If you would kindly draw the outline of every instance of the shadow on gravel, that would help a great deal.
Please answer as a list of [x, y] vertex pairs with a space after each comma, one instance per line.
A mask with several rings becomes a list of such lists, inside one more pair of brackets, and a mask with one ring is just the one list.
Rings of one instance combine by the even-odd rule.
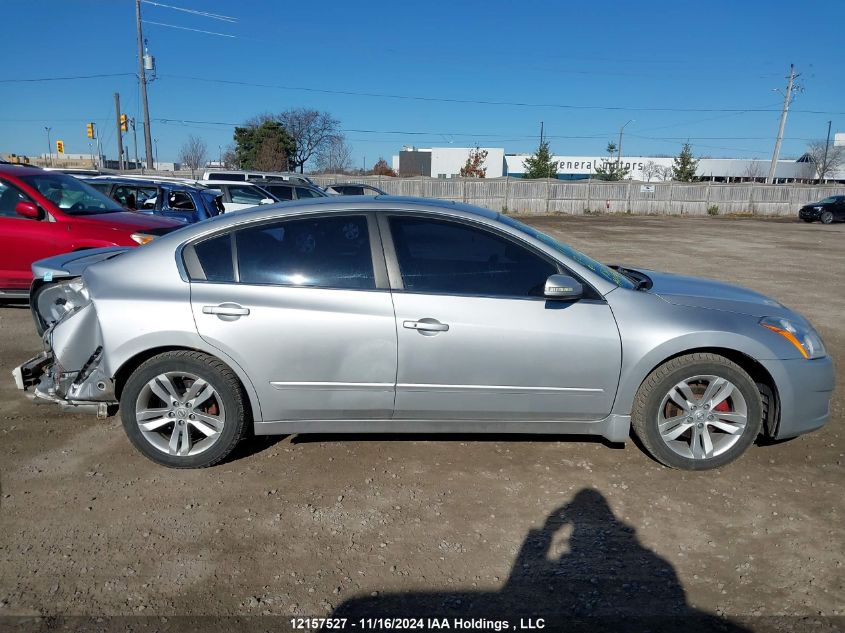
[[[379, 619], [422, 618], [423, 630], [443, 630], [433, 622], [448, 619], [449, 630], [525, 630], [531, 626], [549, 631], [613, 631], [721, 631], [735, 633], [748, 631], [740, 625], [691, 607], [672, 565], [640, 543], [633, 528], [616, 518], [603, 495], [593, 489], [583, 489], [568, 503], [549, 514], [542, 529], [532, 529], [524, 540], [504, 587], [498, 592], [461, 591], [400, 593], [350, 599], [338, 607], [332, 616], [358, 622], [362, 619], [377, 625], [364, 629], [370, 631], [388, 630], [394, 622]], [[501, 629], [493, 623], [507, 620], [507, 626]], [[462, 626], [455, 626], [455, 619], [462, 621]]]

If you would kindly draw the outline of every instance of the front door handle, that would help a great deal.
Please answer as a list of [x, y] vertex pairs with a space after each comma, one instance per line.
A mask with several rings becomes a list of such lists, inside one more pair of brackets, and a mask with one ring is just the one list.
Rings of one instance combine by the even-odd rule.
[[419, 320], [405, 320], [403, 323], [403, 328], [416, 330], [422, 333], [432, 333], [449, 331], [449, 325], [438, 321], [432, 318], [424, 318]]
[[203, 306], [202, 311], [205, 314], [212, 314], [224, 319], [225, 320], [235, 320], [233, 319], [226, 319], [223, 317], [231, 317], [238, 318], [242, 316], [246, 316], [250, 314], [249, 308], [246, 308], [234, 303], [223, 303], [216, 306]]

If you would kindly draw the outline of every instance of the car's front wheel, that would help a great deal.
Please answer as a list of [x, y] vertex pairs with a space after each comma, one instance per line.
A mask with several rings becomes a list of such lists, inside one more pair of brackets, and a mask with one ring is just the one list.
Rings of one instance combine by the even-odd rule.
[[664, 465], [687, 470], [701, 470], [720, 467], [736, 459], [753, 443], [762, 426], [762, 400], [758, 389], [751, 377], [739, 366], [723, 356], [709, 353], [694, 353], [672, 359], [655, 369], [645, 380], [638, 391], [632, 412], [632, 426], [637, 436], [650, 454]]
[[131, 375], [122, 390], [120, 404], [123, 426], [132, 444], [143, 454], [156, 463], [173, 468], [201, 468], [214, 465], [226, 458], [245, 434], [247, 418], [245, 399], [239, 380], [232, 370], [218, 359], [199, 352], [185, 351], [172, 351], [155, 356], [138, 367]]
[[829, 211], [823, 211], [820, 216], [820, 221], [824, 224], [831, 224], [834, 218], [833, 213]]

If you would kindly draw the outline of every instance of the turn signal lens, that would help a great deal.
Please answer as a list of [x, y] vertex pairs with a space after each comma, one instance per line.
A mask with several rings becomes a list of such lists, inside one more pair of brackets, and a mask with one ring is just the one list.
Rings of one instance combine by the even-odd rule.
[[787, 319], [778, 317], [765, 317], [759, 321], [762, 326], [782, 336], [792, 344], [801, 354], [806, 359], [820, 358], [826, 355], [826, 351], [819, 336], [812, 327], [796, 323]]
[[156, 238], [154, 237], [156, 236], [143, 233], [133, 233], [130, 237], [137, 243], [140, 245], [146, 244]]

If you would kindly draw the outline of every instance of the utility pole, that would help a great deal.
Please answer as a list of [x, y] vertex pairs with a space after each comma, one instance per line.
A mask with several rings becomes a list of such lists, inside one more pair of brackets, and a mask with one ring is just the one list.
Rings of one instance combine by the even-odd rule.
[[617, 163], [618, 171], [622, 172], [621, 171], [622, 150], [623, 136], [625, 127], [629, 124], [635, 120], [629, 120], [621, 127], [619, 137], [619, 142], [617, 150]]
[[777, 163], [779, 156], [781, 145], [786, 123], [789, 106], [791, 101], [794, 82], [798, 75], [795, 74], [793, 64], [791, 64], [787, 87], [785, 95], [783, 107], [780, 120], [779, 128], [768, 176], [766, 182], [771, 185], [774, 182]]
[[153, 155], [149, 113], [147, 91], [147, 84], [144, 63], [143, 38], [141, 23], [141, 0], [136, 0], [136, 19], [137, 35], [139, 76], [144, 123], [144, 136], [147, 168], [153, 169]]
[[827, 135], [824, 153], [823, 164], [823, 173], [819, 173], [819, 184], [823, 184], [824, 180], [828, 167], [827, 161], [828, 155], [828, 151], [830, 143], [831, 121], [828, 121], [828, 126]]
[[159, 168], [158, 147], [158, 139], [154, 139], [155, 149], [155, 169], [158, 170]]
[[544, 141], [544, 123], [545, 122], [541, 121], [540, 134], [540, 144], [542, 145]]
[[50, 133], [52, 128], [45, 125], [45, 129], [47, 137], [48, 147], [48, 151], [47, 158], [49, 162], [49, 166], [51, 167], [53, 166], [52, 159], [52, 146], [51, 142]]
[[121, 124], [120, 97], [119, 93], [114, 93], [116, 120], [117, 142], [118, 166], [119, 171], [123, 171], [123, 145]]
[[[137, 139], [136, 122], [134, 116], [130, 120], [133, 133], [134, 147], [135, 166], [136, 170], [139, 164], [138, 153]], [[140, 171], [143, 173], [143, 166]]]

